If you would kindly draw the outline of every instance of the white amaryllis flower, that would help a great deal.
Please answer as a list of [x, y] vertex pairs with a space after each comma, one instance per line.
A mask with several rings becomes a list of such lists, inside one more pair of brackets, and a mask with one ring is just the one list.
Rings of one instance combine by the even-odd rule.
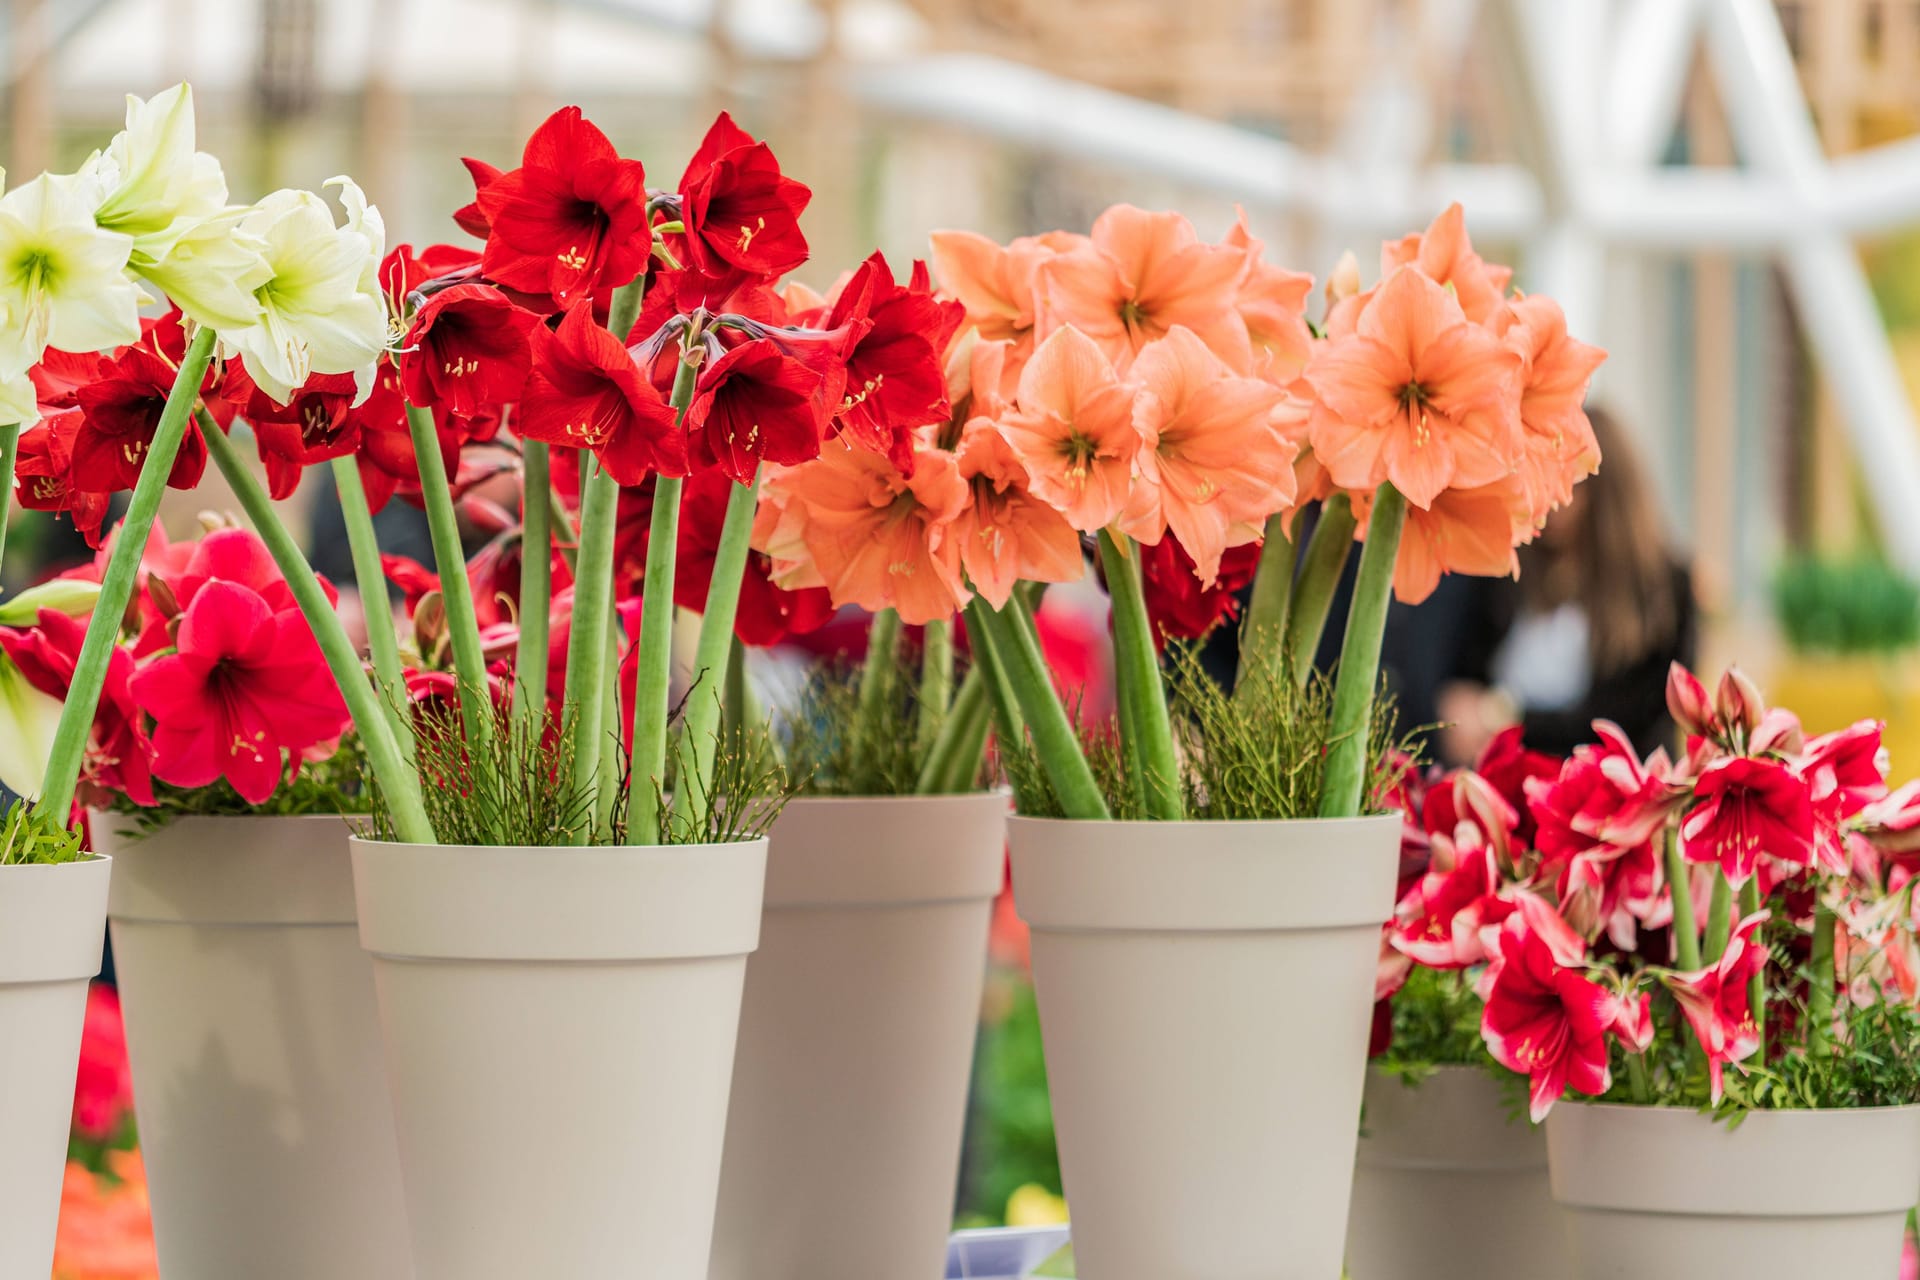
[[63, 705], [61, 700], [34, 688], [11, 659], [0, 653], [0, 783], [21, 797], [36, 797], [41, 789]]
[[99, 226], [134, 237], [128, 268], [166, 292], [193, 320], [216, 327], [243, 327], [257, 319], [260, 307], [252, 292], [270, 275], [259, 240], [237, 230], [248, 209], [227, 204], [227, 182], [215, 156], [195, 150], [195, 117], [190, 87], [182, 83], [146, 101], [129, 95], [125, 129], [82, 167], [80, 177], [96, 191], [95, 218]]
[[140, 290], [125, 274], [133, 237], [96, 226], [86, 186], [76, 176], [44, 174], [0, 197], [0, 319], [0, 377], [11, 377], [34, 365], [48, 345], [76, 353], [105, 350], [138, 340]]
[[[31, 426], [40, 419], [37, 391], [26, 370], [11, 376], [0, 376], [0, 426], [10, 425]], [[0, 492], [0, 502], [6, 501], [10, 495]]]
[[75, 618], [84, 617], [92, 613], [102, 589], [100, 583], [77, 578], [57, 577], [0, 600], [0, 626], [27, 627], [34, 625], [41, 609], [52, 609]]
[[341, 201], [348, 214], [345, 226], [336, 226], [328, 204], [312, 191], [280, 190], [267, 196], [238, 223], [238, 231], [261, 240], [271, 275], [252, 292], [262, 308], [259, 318], [250, 325], [217, 329], [228, 353], [238, 353], [255, 384], [283, 404], [312, 373], [354, 374], [358, 387], [357, 404], [372, 392], [377, 364], [387, 343], [387, 317], [377, 278], [385, 242], [384, 223], [353, 181], [341, 177], [326, 184], [341, 186]]

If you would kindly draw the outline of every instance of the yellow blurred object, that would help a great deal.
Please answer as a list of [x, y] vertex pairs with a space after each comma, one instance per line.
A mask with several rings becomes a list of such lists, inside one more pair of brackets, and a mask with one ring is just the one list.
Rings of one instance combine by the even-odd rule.
[[1008, 1198], [1005, 1216], [1007, 1225], [1011, 1227], [1033, 1227], [1065, 1224], [1068, 1220], [1066, 1200], [1038, 1184], [1030, 1183], [1017, 1188]]
[[1842, 657], [1786, 656], [1766, 686], [1769, 703], [1798, 713], [1808, 735], [1835, 731], [1865, 718], [1885, 721], [1883, 741], [1890, 755], [1895, 782], [1920, 774], [1920, 655], [1902, 654], [1881, 657]]

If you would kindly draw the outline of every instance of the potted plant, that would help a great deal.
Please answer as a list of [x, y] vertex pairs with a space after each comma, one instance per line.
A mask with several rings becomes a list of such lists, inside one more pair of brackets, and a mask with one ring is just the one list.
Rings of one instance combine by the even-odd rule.
[[1920, 642], [1920, 587], [1878, 555], [1863, 553], [1846, 556], [1811, 554], [1790, 557], [1777, 569], [1772, 583], [1774, 611], [1787, 651], [1767, 685], [1783, 704], [1797, 708], [1810, 732], [1832, 731], [1871, 717], [1884, 723], [1883, 741], [1897, 769], [1920, 759], [1920, 695], [1906, 661]]
[[[1920, 1100], [1908, 862], [1916, 823], [1915, 784], [1890, 791], [1876, 722], [1808, 738], [1791, 712], [1766, 706], [1756, 686], [1731, 669], [1711, 697], [1692, 674], [1676, 666], [1668, 686], [1669, 707], [1688, 737], [1684, 758], [1640, 758], [1615, 734], [1576, 752], [1553, 781], [1532, 783], [1536, 814], [1557, 814], [1570, 862], [1558, 889], [1519, 890], [1498, 935], [1482, 1030], [1494, 1058], [1527, 1077], [1534, 1120], [1546, 1119], [1553, 1193], [1570, 1218], [1571, 1275], [1582, 1277], [1675, 1270], [1760, 1276], [1889, 1274], [1897, 1269], [1920, 1161]], [[1670, 945], [1622, 946], [1610, 901], [1643, 924], [1666, 925]]]
[[[1506, 273], [1473, 255], [1456, 210], [1383, 254], [1384, 283], [1361, 294], [1355, 268], [1340, 271], [1320, 342], [1304, 316], [1310, 281], [1267, 262], [1242, 223], [1222, 244], [1204, 244], [1184, 217], [1117, 206], [1086, 236], [1057, 232], [1000, 245], [960, 232], [935, 236], [935, 271], [967, 309], [954, 423], [930, 425], [908, 459], [823, 455], [768, 482], [780, 498], [759, 539], [779, 565], [874, 607], [913, 595], [964, 612], [970, 644], [987, 669], [1019, 810], [1010, 827], [1015, 897], [1033, 932], [1033, 962], [1077, 1258], [1102, 1277], [1271, 1276], [1273, 1241], [1287, 1241], [1286, 1274], [1331, 1275], [1340, 1267], [1364, 1065], [1367, 999], [1399, 854], [1390, 717], [1374, 701], [1381, 631], [1389, 597], [1422, 598], [1443, 571], [1510, 573], [1514, 548], [1596, 463], [1579, 400], [1599, 353], [1571, 340], [1550, 300], [1506, 298]], [[1090, 538], [1112, 602], [1119, 708], [1116, 727], [1076, 724], [1052, 687], [1035, 637], [1028, 584], [1078, 580], [1085, 568], [1066, 548]], [[1260, 542], [1236, 688], [1222, 689], [1188, 653], [1163, 678], [1160, 645], [1183, 618], [1217, 612], [1229, 553]], [[1333, 591], [1356, 536], [1365, 544], [1337, 683], [1310, 671]], [[1326, 501], [1296, 570], [1294, 516], [1307, 498]]]

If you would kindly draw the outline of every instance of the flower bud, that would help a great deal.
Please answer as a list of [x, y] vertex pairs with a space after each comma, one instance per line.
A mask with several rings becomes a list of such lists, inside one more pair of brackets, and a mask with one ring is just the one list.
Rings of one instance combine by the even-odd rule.
[[1666, 688], [1666, 699], [1670, 714], [1685, 734], [1695, 736], [1710, 736], [1713, 730], [1714, 713], [1704, 686], [1698, 678], [1677, 660], [1670, 665]]
[[55, 578], [23, 591], [0, 603], [0, 626], [26, 627], [34, 625], [41, 609], [53, 609], [73, 617], [85, 616], [92, 611], [101, 589], [98, 582], [69, 578]]
[[1722, 726], [1728, 733], [1737, 729], [1744, 734], [1751, 734], [1766, 713], [1765, 700], [1758, 687], [1735, 666], [1730, 666], [1724, 674], [1716, 692], [1715, 708]]

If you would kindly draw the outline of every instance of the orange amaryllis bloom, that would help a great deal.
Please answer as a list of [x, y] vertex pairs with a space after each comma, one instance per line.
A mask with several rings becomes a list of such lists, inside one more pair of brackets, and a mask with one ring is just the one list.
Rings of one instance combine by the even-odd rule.
[[779, 559], [779, 535], [798, 538], [836, 604], [853, 603], [870, 610], [894, 607], [905, 622], [917, 625], [951, 616], [969, 599], [962, 580], [954, 523], [967, 506], [969, 491], [949, 453], [927, 449], [916, 456], [913, 476], [903, 476], [884, 455], [830, 444], [817, 459], [779, 474], [775, 483], [782, 512], [764, 524], [757, 521], [755, 547]]
[[1414, 266], [1436, 283], [1452, 288], [1466, 317], [1477, 323], [1489, 323], [1505, 302], [1505, 295], [1513, 273], [1510, 267], [1486, 263], [1474, 250], [1465, 227], [1463, 207], [1456, 202], [1434, 219], [1424, 233], [1417, 233], [1383, 245], [1381, 270], [1383, 279], [1402, 266]]
[[1304, 312], [1314, 283], [1312, 275], [1293, 272], [1263, 260], [1264, 243], [1252, 236], [1243, 209], [1224, 243], [1245, 253], [1245, 265], [1235, 301], [1252, 343], [1254, 374], [1283, 387], [1299, 377], [1311, 352], [1312, 340]]
[[930, 238], [932, 268], [942, 287], [965, 306], [968, 323], [976, 327], [983, 339], [1011, 341], [1023, 349], [1016, 353], [1021, 357], [1029, 350], [1035, 327], [1038, 295], [1036, 277], [1041, 266], [1053, 257], [1087, 244], [1086, 237], [1053, 231], [1042, 236], [1017, 238], [1005, 246], [970, 231], [935, 231]]
[[966, 424], [957, 453], [958, 472], [969, 487], [971, 501], [956, 520], [953, 534], [973, 589], [997, 610], [1005, 605], [1017, 581], [1067, 582], [1079, 579], [1085, 573], [1079, 535], [1059, 511], [1030, 494], [1027, 471], [995, 421], [978, 416]]
[[1093, 340], [1072, 327], [1058, 329], [1043, 342], [1021, 373], [1016, 404], [999, 421], [1004, 434], [1028, 472], [1030, 492], [1064, 514], [1073, 528], [1089, 533], [1110, 524], [1127, 505], [1142, 439], [1133, 417], [1133, 396]]
[[1294, 448], [1282, 435], [1272, 416], [1285, 393], [1265, 381], [1237, 376], [1190, 331], [1177, 325], [1167, 337], [1143, 348], [1131, 371], [1139, 390], [1133, 415], [1144, 442], [1139, 461], [1140, 476], [1120, 523], [1123, 530], [1142, 543], [1157, 544], [1169, 528], [1195, 561], [1195, 573], [1203, 585], [1212, 586], [1225, 550], [1261, 538], [1267, 517], [1290, 505], [1295, 494]]
[[1601, 453], [1583, 406], [1591, 377], [1607, 356], [1604, 350], [1570, 337], [1562, 310], [1551, 298], [1535, 295], [1514, 300], [1506, 312], [1505, 338], [1523, 358], [1519, 407], [1524, 450], [1521, 466], [1536, 522], [1543, 519], [1550, 510], [1569, 502], [1574, 484], [1598, 470]]
[[1247, 326], [1235, 305], [1247, 258], [1243, 249], [1202, 243], [1189, 220], [1177, 213], [1154, 213], [1119, 204], [1106, 211], [1094, 224], [1090, 246], [1050, 259], [1040, 270], [1041, 295], [1037, 333], [1042, 342], [1063, 327], [1075, 327], [1094, 341], [1118, 370], [1124, 373], [1138, 351], [1179, 324], [1191, 329], [1235, 370], [1246, 370], [1252, 356]]
[[1497, 481], [1516, 469], [1520, 452], [1516, 381], [1521, 363], [1519, 355], [1484, 328], [1467, 320], [1451, 293], [1414, 268], [1402, 266], [1379, 289], [1360, 316], [1353, 335], [1327, 341], [1317, 349], [1304, 374], [1316, 397], [1310, 440], [1316, 454], [1339, 488], [1369, 491], [1390, 480], [1415, 507], [1426, 507], [1448, 487], [1471, 488]]
[[[1427, 508], [1409, 506], [1395, 568], [1394, 595], [1403, 603], [1416, 604], [1430, 596], [1443, 574], [1460, 573], [1478, 576], [1510, 576], [1517, 572], [1516, 546], [1532, 538], [1534, 530], [1525, 489], [1517, 476], [1473, 489], [1446, 489]], [[1364, 542], [1372, 499], [1371, 490], [1350, 495], [1359, 524], [1357, 537]]]

